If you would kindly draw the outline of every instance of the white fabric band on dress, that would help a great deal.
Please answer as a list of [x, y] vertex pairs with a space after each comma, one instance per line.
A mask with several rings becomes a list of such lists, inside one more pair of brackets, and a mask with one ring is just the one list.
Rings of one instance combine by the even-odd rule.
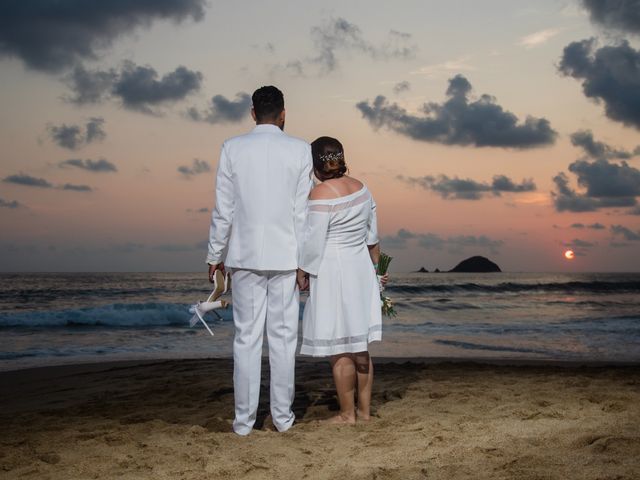
[[[319, 212], [328, 213], [340, 211], [344, 210], [351, 207], [359, 205], [368, 201], [370, 197], [370, 193], [366, 191], [354, 199], [338, 203], [333, 204], [329, 203], [309, 203], [308, 208], [308, 212]], [[322, 202], [322, 200], [316, 200], [312, 202]]]
[[369, 328], [368, 334], [364, 334], [355, 336], [344, 337], [335, 339], [317, 339], [313, 340], [311, 339], [303, 338], [303, 345], [314, 347], [328, 347], [338, 345], [343, 345], [353, 343], [359, 343], [367, 341], [371, 334], [382, 330], [382, 325], [374, 325]]

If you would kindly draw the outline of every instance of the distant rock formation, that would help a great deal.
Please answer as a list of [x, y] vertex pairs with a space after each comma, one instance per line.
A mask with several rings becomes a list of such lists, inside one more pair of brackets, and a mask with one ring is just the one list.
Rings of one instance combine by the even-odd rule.
[[429, 273], [429, 272], [425, 267], [421, 267], [420, 269], [415, 272], [417, 273]]
[[479, 256], [473, 256], [462, 261], [449, 272], [485, 273], [490, 272], [502, 272], [499, 266], [485, 257]]
[[440, 269], [438, 268], [437, 267], [434, 271], [434, 273], [441, 273]]

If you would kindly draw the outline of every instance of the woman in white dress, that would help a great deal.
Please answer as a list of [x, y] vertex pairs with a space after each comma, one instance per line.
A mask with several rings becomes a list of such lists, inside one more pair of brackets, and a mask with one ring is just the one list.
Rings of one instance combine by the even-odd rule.
[[[320, 137], [311, 144], [315, 176], [321, 182], [311, 191], [307, 209], [307, 219], [300, 256], [300, 268], [298, 280], [301, 289], [309, 288], [310, 292], [304, 309], [301, 354], [316, 356], [329, 356], [340, 405], [340, 414], [329, 420], [333, 423], [353, 423], [370, 418], [370, 404], [373, 375], [373, 367], [368, 350], [368, 343], [381, 340], [381, 311], [380, 288], [376, 272], [379, 253], [376, 213], [376, 205], [367, 187], [355, 178], [348, 176], [343, 147], [339, 141], [330, 137]], [[357, 408], [355, 399], [357, 390]]]

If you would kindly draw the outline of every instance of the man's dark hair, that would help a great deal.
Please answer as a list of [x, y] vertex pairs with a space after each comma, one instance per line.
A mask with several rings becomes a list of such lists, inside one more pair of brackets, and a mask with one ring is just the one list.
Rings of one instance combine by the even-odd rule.
[[252, 101], [257, 121], [260, 122], [276, 120], [278, 116], [284, 109], [284, 98], [282, 92], [274, 86], [263, 86], [255, 91], [252, 96]]

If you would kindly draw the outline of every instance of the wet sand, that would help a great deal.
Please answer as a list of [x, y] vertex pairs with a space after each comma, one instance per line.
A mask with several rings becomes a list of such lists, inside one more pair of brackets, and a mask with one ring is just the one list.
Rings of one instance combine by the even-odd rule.
[[268, 366], [264, 365], [260, 408], [256, 428], [248, 437], [240, 437], [230, 432], [233, 413], [232, 361], [225, 359], [114, 363], [43, 368], [0, 373], [0, 479], [269, 479], [284, 478], [335, 479], [635, 479], [640, 478], [640, 366], [580, 366], [487, 364], [470, 362], [376, 361], [372, 421], [354, 426], [321, 425], [316, 421], [334, 415], [337, 409], [330, 369], [326, 361], [298, 360], [295, 408], [297, 423], [286, 433], [275, 432], [268, 416]]

